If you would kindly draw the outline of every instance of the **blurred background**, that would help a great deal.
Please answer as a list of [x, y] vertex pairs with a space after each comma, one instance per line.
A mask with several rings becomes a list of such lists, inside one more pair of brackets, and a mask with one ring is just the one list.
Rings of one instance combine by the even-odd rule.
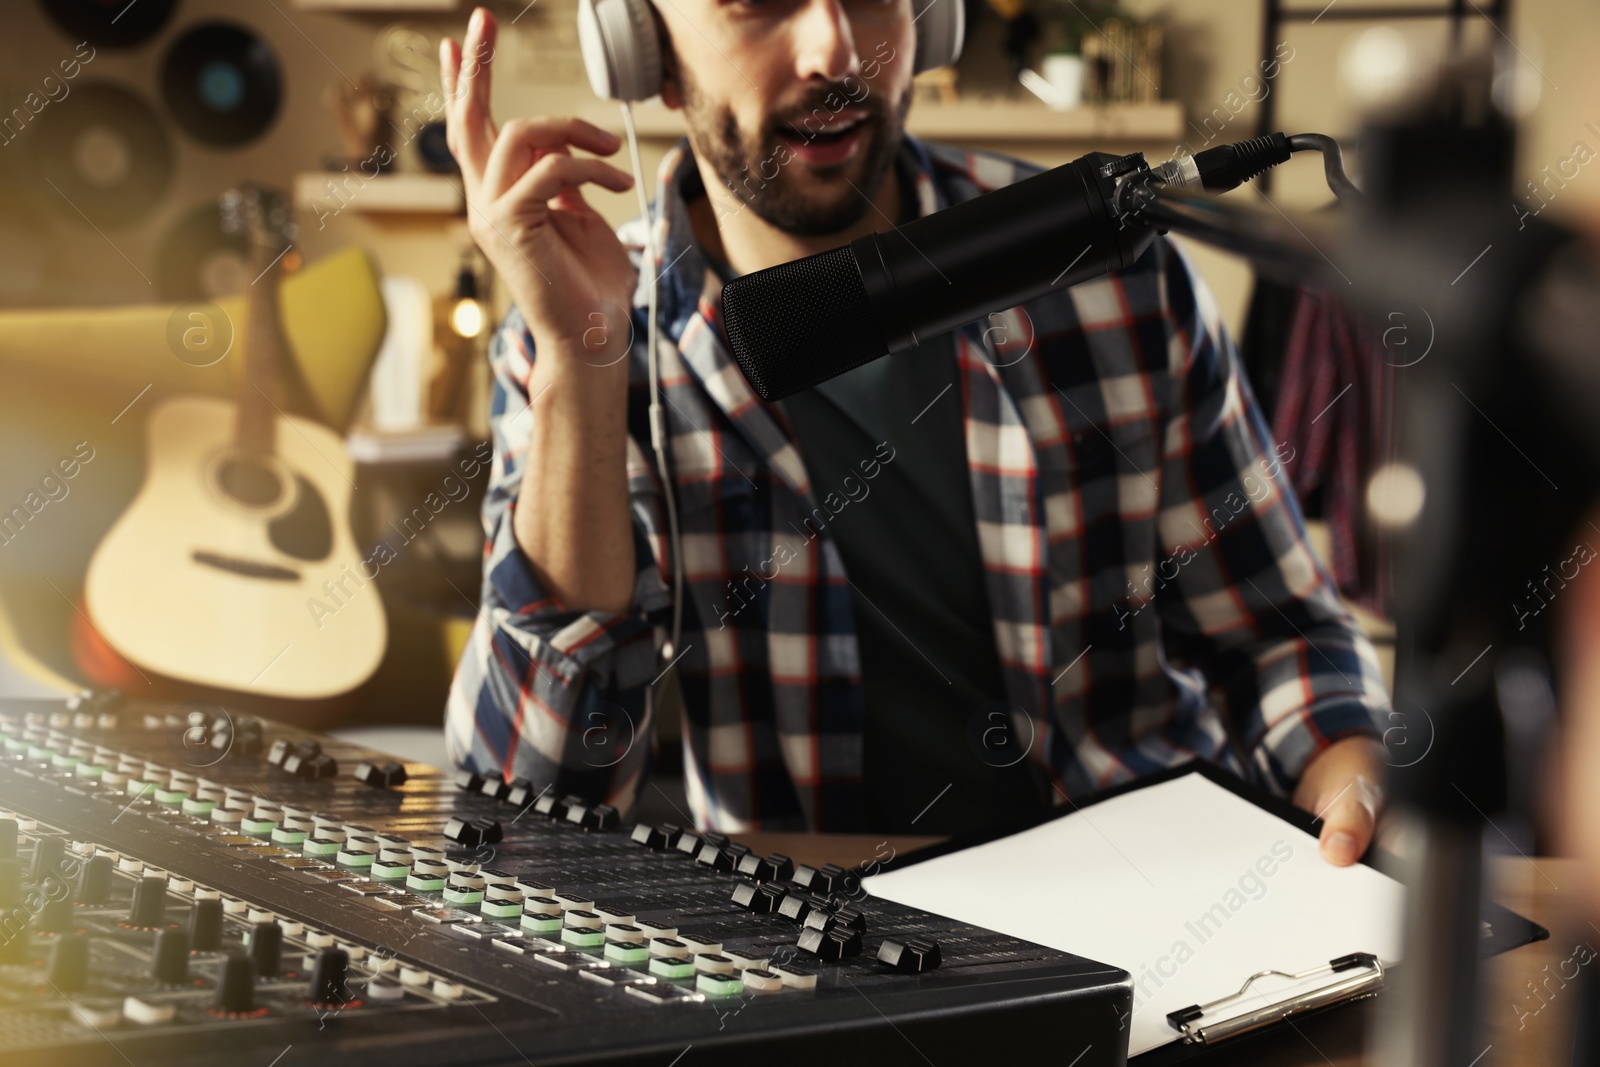
[[[481, 493], [488, 470], [486, 338], [504, 309], [503, 296], [466, 234], [460, 182], [445, 147], [436, 58], [441, 36], [462, 37], [470, 6], [444, 0], [13, 0], [0, 20], [0, 692], [11, 696], [114, 683], [137, 695], [221, 701], [328, 728], [438, 724], [453, 667], [478, 607]], [[1600, 95], [1593, 84], [1600, 5], [1565, 0], [1390, 2], [1248, 0], [970, 0], [967, 45], [958, 67], [922, 74], [909, 121], [915, 135], [1057, 165], [1094, 149], [1168, 156], [1279, 129], [1351, 136], [1373, 95], [1395, 89], [1451, 41], [1514, 40], [1512, 77], [1524, 123], [1517, 174], [1527, 194], [1505, 210], [1576, 218], [1600, 206], [1600, 182], [1586, 165], [1600, 147]], [[1369, 465], [1382, 450], [1382, 388], [1349, 371], [1358, 400], [1321, 419], [1343, 379], [1308, 379], [1309, 352], [1360, 349], [1338, 311], [1293, 288], [1259, 283], [1244, 260], [1191, 246], [1244, 358], [1340, 585], [1392, 660], [1384, 561], [1363, 556], [1342, 461]], [[502, 29], [493, 82], [496, 115], [576, 114], [621, 133], [619, 112], [589, 94], [577, 47], [574, 0], [490, 2]], [[1317, 160], [1296, 157], [1264, 186], [1233, 193], [1308, 212], [1331, 202]], [[678, 116], [654, 101], [638, 109], [646, 174], [682, 132]], [[269, 519], [254, 554], [204, 544], [207, 516], [221, 523]], [[1423, 353], [1421, 323], [1380, 323], [1391, 367]], [[586, 194], [614, 224], [634, 214], [634, 195]]]

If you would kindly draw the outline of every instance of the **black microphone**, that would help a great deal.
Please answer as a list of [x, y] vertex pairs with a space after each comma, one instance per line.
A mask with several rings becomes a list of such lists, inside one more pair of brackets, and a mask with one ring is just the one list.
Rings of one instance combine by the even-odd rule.
[[1132, 264], [1152, 242], [1156, 230], [1133, 214], [1121, 218], [1115, 206], [1119, 179], [1150, 173], [1142, 155], [1093, 154], [992, 191], [888, 231], [868, 233], [844, 246], [735, 278], [722, 289], [724, 326], [733, 354], [755, 393], [767, 402], [778, 400], [887, 354], [905, 351], [986, 315]]

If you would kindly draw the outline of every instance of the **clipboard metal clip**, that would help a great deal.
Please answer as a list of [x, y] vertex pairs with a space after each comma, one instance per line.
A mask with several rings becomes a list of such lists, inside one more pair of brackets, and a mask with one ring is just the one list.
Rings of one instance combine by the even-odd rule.
[[[1166, 1018], [1172, 1027], [1182, 1033], [1184, 1043], [1210, 1045], [1266, 1026], [1283, 1019], [1325, 1006], [1374, 994], [1384, 986], [1384, 967], [1377, 957], [1369, 953], [1353, 953], [1297, 973], [1264, 970], [1250, 976], [1237, 992], [1207, 1003], [1194, 1005], [1169, 1013]], [[1204, 1021], [1219, 1007], [1244, 998], [1257, 979], [1273, 975], [1297, 982], [1323, 973], [1343, 976], [1326, 985], [1303, 991], [1239, 1015]]]

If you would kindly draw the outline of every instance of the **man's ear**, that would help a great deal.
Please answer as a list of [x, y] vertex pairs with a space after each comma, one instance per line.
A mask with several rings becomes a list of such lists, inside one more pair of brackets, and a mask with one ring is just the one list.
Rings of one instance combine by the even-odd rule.
[[670, 109], [681, 109], [683, 103], [678, 61], [663, 19], [653, 2], [647, 4], [658, 35], [659, 46], [662, 54], [662, 69], [663, 73], [661, 95], [663, 104]]

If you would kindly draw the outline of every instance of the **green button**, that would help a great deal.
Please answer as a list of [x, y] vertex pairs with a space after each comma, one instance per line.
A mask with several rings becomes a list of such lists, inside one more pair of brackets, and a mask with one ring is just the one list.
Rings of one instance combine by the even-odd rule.
[[641, 943], [625, 942], [610, 940], [605, 943], [604, 956], [608, 959], [627, 964], [635, 964], [647, 961], [649, 957], [647, 946]]
[[270, 834], [280, 825], [278, 821], [267, 819], [259, 819], [251, 817], [245, 817], [241, 823], [241, 829], [248, 834], [258, 836], [266, 836]]
[[66, 754], [56, 753], [51, 759], [53, 765], [58, 768], [72, 768], [81, 762], [80, 758]]
[[700, 973], [696, 979], [696, 991], [715, 996], [724, 996], [735, 995], [741, 992], [743, 987], [742, 979], [737, 976], [732, 975], [709, 973]]
[[413, 873], [406, 878], [407, 888], [414, 890], [428, 892], [439, 892], [443, 890], [447, 880], [441, 877], [437, 878], [417, 875]]
[[28, 748], [27, 757], [31, 760], [46, 760], [50, 759], [55, 755], [54, 750], [35, 745]]
[[216, 801], [187, 798], [182, 801], [181, 805], [183, 813], [195, 816], [207, 816], [216, 806]]
[[341, 865], [362, 868], [373, 866], [376, 857], [373, 853], [357, 852], [350, 852], [341, 850], [337, 853], [336, 862]]
[[517, 902], [493, 901], [485, 901], [480, 908], [481, 914], [486, 917], [498, 919], [517, 919], [521, 914], [521, 904]]
[[520, 922], [521, 929], [537, 933], [549, 933], [561, 930], [563, 922], [559, 916], [548, 916], [523, 913]]
[[604, 943], [605, 939], [603, 931], [590, 929], [568, 927], [563, 929], [561, 933], [561, 939], [564, 943], [581, 948], [600, 948]]
[[28, 748], [28, 742], [21, 738], [8, 736], [4, 741], [5, 748], [9, 751], [21, 751]]
[[446, 902], [458, 905], [469, 905], [480, 904], [484, 898], [484, 892], [480, 889], [456, 888], [447, 886], [443, 891], [443, 895]]
[[178, 806], [190, 796], [186, 790], [180, 790], [164, 789], [158, 786], [155, 793], [155, 798], [158, 803], [170, 806]]
[[379, 861], [375, 861], [371, 868], [371, 878], [382, 880], [398, 880], [407, 878], [411, 870], [409, 865]]
[[286, 829], [280, 826], [271, 832], [271, 840], [275, 843], [286, 845], [299, 845], [307, 840], [308, 832], [301, 830]]
[[334, 856], [342, 850], [342, 841], [320, 840], [313, 838], [309, 838], [303, 842], [303, 854], [310, 856]]
[[100, 777], [108, 768], [103, 766], [86, 763], [80, 763], [77, 767], [75, 772], [78, 777], [92, 779]]
[[695, 977], [695, 967], [692, 959], [677, 957], [657, 957], [650, 960], [649, 971], [652, 975], [669, 979], [686, 979]]

